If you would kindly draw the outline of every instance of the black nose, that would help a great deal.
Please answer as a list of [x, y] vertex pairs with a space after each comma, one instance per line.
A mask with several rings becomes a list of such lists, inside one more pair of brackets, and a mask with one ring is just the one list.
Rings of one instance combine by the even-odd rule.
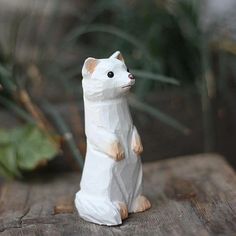
[[135, 76], [131, 74], [128, 75], [128, 76], [131, 80], [135, 79]]

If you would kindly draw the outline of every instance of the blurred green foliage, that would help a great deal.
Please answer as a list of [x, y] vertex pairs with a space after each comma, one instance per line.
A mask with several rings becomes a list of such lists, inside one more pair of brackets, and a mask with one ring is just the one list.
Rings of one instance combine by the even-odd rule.
[[58, 147], [52, 142], [47, 134], [34, 125], [26, 125], [10, 130], [0, 130], [0, 175], [7, 177], [21, 177], [21, 171], [26, 171], [33, 170], [42, 163], [51, 159], [58, 153]]
[[[90, 51], [96, 54], [100, 57], [107, 55], [112, 51], [118, 48], [128, 57], [128, 63], [132, 64], [134, 68], [151, 71], [156, 74], [160, 73], [172, 77], [176, 78], [180, 81], [189, 82], [193, 82], [200, 73], [200, 43], [201, 31], [199, 28], [199, 16], [198, 5], [195, 0], [189, 1], [181, 1], [98, 1], [93, 6], [95, 12], [95, 8], [98, 12], [94, 17], [90, 16], [90, 10], [80, 13], [84, 16], [80, 18], [83, 25], [79, 25], [71, 35], [76, 36], [76, 30], [81, 33], [81, 28], [84, 27], [83, 32], [96, 32], [97, 35], [85, 36], [81, 39], [77, 37], [78, 43], [83, 43], [91, 45]], [[109, 33], [114, 35], [104, 34], [104, 32]]]
[[[142, 1], [130, 0], [118, 1], [112, 0], [68, 2], [79, 6], [73, 14], [65, 16], [61, 15], [63, 11], [63, 1], [55, 0], [53, 9], [49, 16], [40, 17], [32, 12], [21, 13], [16, 12], [9, 26], [9, 36], [2, 45], [0, 40], [0, 83], [3, 88], [0, 92], [0, 103], [13, 112], [26, 123], [32, 123], [37, 124], [37, 120], [29, 112], [19, 99], [19, 91], [27, 91], [31, 99], [31, 103], [37, 107], [41, 107], [45, 117], [50, 116], [56, 133], [63, 137], [71, 137], [67, 141], [72, 156], [82, 168], [83, 162], [80, 152], [76, 150], [76, 143], [81, 141], [73, 137], [70, 127], [50, 103], [49, 98], [45, 94], [44, 89], [50, 88], [52, 92], [59, 89], [61, 98], [68, 101], [76, 101], [81, 105], [82, 99], [81, 76], [81, 70], [84, 59], [89, 56], [100, 58], [109, 56], [113, 51], [120, 50], [123, 54], [127, 65], [131, 66], [130, 71], [138, 77], [135, 90], [130, 98], [130, 104], [135, 108], [156, 118], [186, 135], [190, 134], [189, 130], [185, 125], [161, 111], [154, 105], [148, 104], [146, 99], [149, 94], [162, 89], [168, 89], [173, 86], [198, 85], [203, 106], [207, 111], [204, 115], [203, 119], [206, 124], [206, 136], [212, 128], [207, 127], [211, 124], [210, 115], [211, 106], [208, 94], [209, 88], [207, 82], [211, 73], [209, 45], [208, 39], [200, 27], [200, 3], [196, 0], [181, 0], [177, 1], [169, 0], [162, 0]], [[27, 59], [22, 60], [18, 54], [20, 46], [27, 44]], [[36, 153], [39, 146], [34, 146]]]

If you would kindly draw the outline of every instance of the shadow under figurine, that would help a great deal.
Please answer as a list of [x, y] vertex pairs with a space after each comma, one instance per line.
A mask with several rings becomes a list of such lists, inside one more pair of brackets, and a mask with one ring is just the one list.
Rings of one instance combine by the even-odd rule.
[[142, 165], [140, 155], [143, 150], [141, 140], [136, 128], [133, 124], [128, 105], [126, 96], [130, 89], [135, 83], [135, 77], [128, 71], [121, 54], [118, 50], [111, 57], [104, 59], [86, 58], [82, 71], [83, 78], [82, 83], [84, 96], [85, 118], [85, 130], [87, 138], [87, 150], [85, 164], [80, 185], [81, 189], [76, 195], [75, 204], [80, 216], [84, 219], [91, 222], [103, 225], [120, 225], [124, 219], [128, 218], [128, 213], [133, 213], [145, 211], [151, 207], [149, 200], [142, 194]]

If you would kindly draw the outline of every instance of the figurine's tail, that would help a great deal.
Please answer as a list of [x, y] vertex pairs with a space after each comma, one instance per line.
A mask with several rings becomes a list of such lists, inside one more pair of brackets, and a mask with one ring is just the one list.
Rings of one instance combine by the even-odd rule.
[[97, 196], [92, 196], [85, 194], [81, 191], [80, 191], [76, 193], [75, 201], [75, 205], [81, 218], [82, 218], [88, 221], [102, 225], [118, 225], [122, 223], [122, 222], [119, 210], [117, 206], [111, 202], [107, 200], [97, 198], [99, 197]]

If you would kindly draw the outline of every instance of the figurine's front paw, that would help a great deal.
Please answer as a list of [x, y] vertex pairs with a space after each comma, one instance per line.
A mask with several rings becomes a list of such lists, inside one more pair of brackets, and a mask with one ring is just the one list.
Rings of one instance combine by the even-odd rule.
[[138, 155], [136, 156], [140, 156], [143, 151], [143, 148], [140, 137], [136, 137], [136, 139], [135, 137], [132, 143], [132, 150]]
[[143, 151], [143, 147], [141, 143], [139, 144], [141, 145], [137, 145], [133, 147], [133, 151], [138, 155], [136, 156], [140, 156]]
[[110, 147], [108, 151], [108, 153], [115, 161], [119, 161], [123, 159], [124, 159], [125, 155], [124, 157], [124, 151], [120, 143], [118, 142], [114, 142]]

